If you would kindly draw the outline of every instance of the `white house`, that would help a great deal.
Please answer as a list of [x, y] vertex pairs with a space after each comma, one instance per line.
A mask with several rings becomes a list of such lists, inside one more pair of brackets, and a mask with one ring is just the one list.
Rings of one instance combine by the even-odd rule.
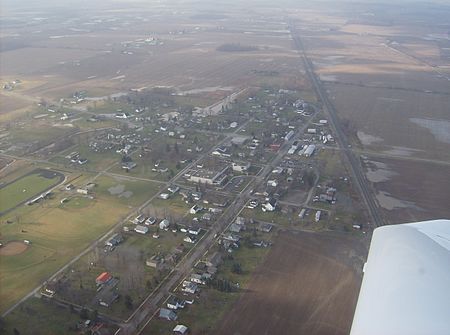
[[238, 172], [243, 172], [247, 171], [250, 167], [250, 163], [248, 162], [234, 162], [233, 161], [232, 166], [233, 171]]
[[278, 184], [276, 180], [268, 180], [267, 183], [268, 186], [276, 187]]
[[203, 209], [200, 206], [196, 204], [192, 207], [191, 208], [189, 212], [191, 214], [196, 214]]
[[136, 225], [135, 229], [134, 227], [135, 232], [142, 234], [147, 234], [149, 230], [150, 229], [146, 226], [138, 225]]
[[166, 230], [168, 229], [170, 225], [170, 221], [167, 219], [163, 219], [159, 224], [159, 228], [162, 230]]
[[170, 309], [175, 310], [184, 308], [185, 304], [185, 302], [177, 297], [175, 296], [171, 296], [167, 302], [167, 307]]
[[188, 233], [196, 236], [199, 235], [199, 234], [201, 230], [201, 228], [197, 227], [192, 227], [188, 229]]
[[196, 241], [196, 237], [194, 235], [190, 234], [189, 234], [185, 236], [183, 240], [184, 241], [188, 243], [195, 243]]
[[271, 212], [275, 210], [276, 209], [277, 201], [275, 198], [270, 198], [268, 202], [264, 203], [262, 206], [262, 211], [267, 212], [265, 211]]
[[203, 279], [202, 275], [198, 274], [195, 274], [195, 273], [191, 275], [190, 280], [192, 282], [198, 284], [205, 285], [206, 283]]

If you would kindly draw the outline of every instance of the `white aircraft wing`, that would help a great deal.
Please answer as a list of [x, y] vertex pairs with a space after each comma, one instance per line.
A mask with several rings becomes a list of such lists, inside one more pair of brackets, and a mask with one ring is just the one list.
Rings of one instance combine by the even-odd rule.
[[399, 225], [385, 226], [375, 229], [373, 235], [350, 335], [450, 335], [450, 220], [433, 220]]

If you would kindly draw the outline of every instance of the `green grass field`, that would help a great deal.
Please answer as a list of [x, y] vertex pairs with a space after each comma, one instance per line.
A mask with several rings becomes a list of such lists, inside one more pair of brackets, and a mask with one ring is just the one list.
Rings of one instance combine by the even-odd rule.
[[75, 330], [77, 323], [82, 321], [77, 313], [72, 313], [67, 309], [60, 307], [49, 302], [47, 303], [35, 298], [27, 300], [21, 307], [9, 314], [5, 320], [6, 325], [4, 334], [14, 334], [14, 327], [19, 331], [21, 335], [36, 335], [59, 334], [79, 334], [79, 331]]
[[[48, 278], [52, 274], [88, 246], [92, 242], [121, 220], [134, 208], [155, 194], [158, 189], [158, 185], [152, 183], [123, 180], [107, 177], [101, 177], [96, 180], [97, 185], [94, 189], [94, 200], [77, 194], [59, 190], [55, 190], [53, 198], [32, 206], [21, 206], [9, 213], [7, 217], [11, 219], [14, 223], [0, 225], [0, 233], [2, 244], [10, 241], [27, 239], [32, 242], [31, 246], [21, 254], [9, 256], [3, 256], [0, 265], [0, 286], [2, 290], [0, 305], [0, 312], [5, 309]], [[125, 192], [129, 191], [126, 197], [119, 194], [111, 194], [107, 189], [121, 184]], [[83, 186], [92, 176], [84, 175], [76, 179], [76, 186]], [[69, 197], [69, 202], [61, 204], [60, 199]]]
[[60, 174], [53, 175], [53, 177], [47, 174], [51, 171], [46, 171], [47, 176], [43, 176], [38, 170], [22, 177], [0, 189], [0, 213], [10, 210], [25, 201], [38, 195], [50, 187], [57, 184], [60, 179]]

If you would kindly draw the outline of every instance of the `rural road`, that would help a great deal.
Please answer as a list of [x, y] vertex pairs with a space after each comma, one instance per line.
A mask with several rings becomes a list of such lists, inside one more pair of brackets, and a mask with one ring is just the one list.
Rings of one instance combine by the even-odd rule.
[[295, 45], [304, 63], [305, 70], [313, 85], [319, 98], [323, 105], [324, 110], [329, 116], [331, 125], [335, 133], [337, 142], [341, 148], [349, 164], [352, 176], [358, 186], [363, 199], [369, 211], [369, 215], [373, 224], [377, 227], [384, 225], [384, 220], [379, 211], [377, 203], [374, 198], [361, 167], [359, 158], [349, 148], [349, 143], [346, 136], [341, 128], [335, 108], [329, 100], [325, 90], [322, 85], [322, 84], [314, 72], [314, 67], [311, 61], [307, 56], [306, 51], [295, 29], [291, 23], [289, 28]]

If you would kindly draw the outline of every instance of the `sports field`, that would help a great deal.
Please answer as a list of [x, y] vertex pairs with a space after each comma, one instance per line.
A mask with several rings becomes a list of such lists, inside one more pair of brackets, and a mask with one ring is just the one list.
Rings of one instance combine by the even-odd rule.
[[[0, 233], [1, 241], [7, 250], [1, 254], [0, 270], [0, 286], [2, 290], [0, 302], [0, 311], [4, 311], [32, 289], [40, 284], [71, 259], [122, 219], [126, 217], [130, 210], [152, 196], [158, 190], [157, 185], [149, 182], [137, 182], [100, 176], [96, 182], [96, 186], [92, 197], [84, 197], [72, 192], [55, 189], [53, 197], [44, 201], [40, 206], [21, 206], [12, 211], [6, 216], [12, 223], [0, 225]], [[93, 177], [87, 174], [76, 178], [71, 174], [68, 179], [75, 180], [74, 184], [80, 187]], [[26, 249], [19, 252], [10, 246], [27, 239], [32, 242]], [[67, 202], [61, 204], [62, 198], [68, 198]]]
[[0, 189], [0, 215], [2, 215], [47, 190], [60, 182], [64, 179], [64, 175], [62, 173], [49, 170], [37, 169], [21, 177], [6, 185]]

